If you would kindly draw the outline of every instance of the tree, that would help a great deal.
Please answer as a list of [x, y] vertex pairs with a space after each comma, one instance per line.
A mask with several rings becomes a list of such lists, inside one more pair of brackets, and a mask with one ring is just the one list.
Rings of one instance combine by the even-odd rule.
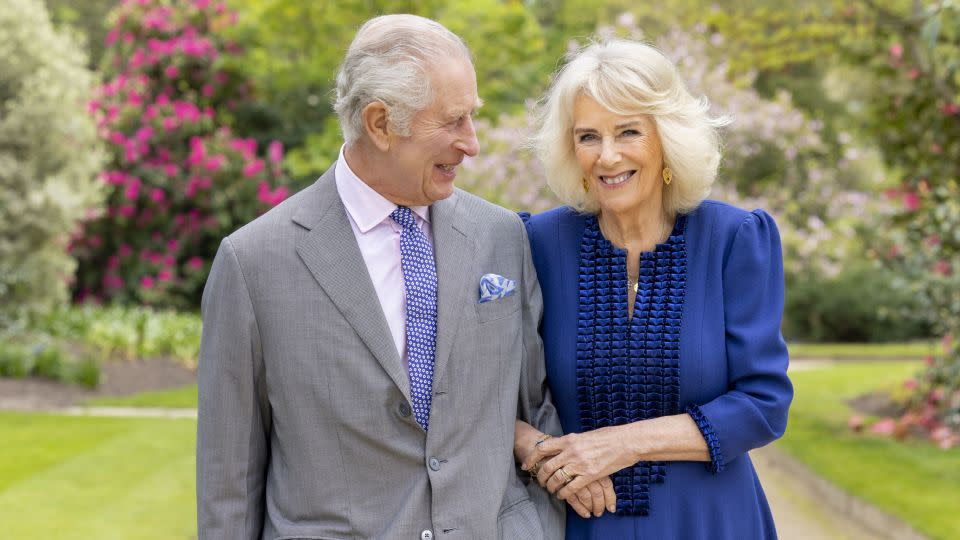
[[43, 3], [38, 0], [0, 0], [0, 331], [28, 315], [48, 309], [66, 300], [69, 281], [72, 277], [75, 262], [65, 249], [69, 230], [101, 201], [101, 195], [96, 177], [103, 156], [94, 124], [85, 110], [93, 89], [94, 77], [85, 67], [86, 58], [71, 38], [53, 28]]

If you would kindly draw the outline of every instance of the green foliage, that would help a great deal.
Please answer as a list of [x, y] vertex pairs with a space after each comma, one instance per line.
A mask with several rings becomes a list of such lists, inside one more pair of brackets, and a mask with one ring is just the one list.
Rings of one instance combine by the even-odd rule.
[[58, 310], [34, 322], [34, 329], [60, 339], [74, 340], [98, 352], [101, 357], [122, 360], [168, 357], [188, 367], [195, 367], [198, 357], [202, 323], [198, 314], [156, 310], [146, 307], [100, 307], [87, 304]]
[[100, 383], [100, 365], [94, 360], [86, 357], [77, 359], [73, 358], [56, 345], [39, 341], [31, 347], [21, 343], [26, 340], [22, 337], [18, 340], [0, 340], [0, 376], [13, 378], [40, 377], [71, 384], [76, 384], [90, 388], [94, 388]]
[[33, 369], [34, 365], [33, 358], [29, 350], [25, 347], [12, 343], [0, 343], [0, 376], [15, 378], [21, 378], [29, 376]]
[[85, 47], [91, 68], [98, 66], [105, 50], [105, 39], [108, 31], [107, 16], [110, 10], [117, 4], [117, 0], [85, 0], [81, 3], [71, 0], [45, 0], [53, 22], [58, 26], [68, 27], [79, 34], [78, 39]]
[[831, 277], [815, 274], [789, 276], [786, 286], [786, 301], [784, 313], [784, 334], [788, 339], [821, 342], [888, 342], [932, 336], [932, 330], [929, 325], [909, 317], [898, 310], [890, 310], [888, 306], [908, 307], [917, 303], [915, 298], [894, 286], [894, 275], [869, 263], [853, 261], [851, 266], [843, 269], [839, 274]]
[[46, 310], [67, 299], [67, 284], [72, 278], [75, 262], [65, 249], [68, 234], [85, 215], [99, 204], [102, 198], [96, 178], [103, 156], [97, 137], [95, 124], [85, 110], [94, 82], [93, 74], [85, 68], [86, 59], [72, 39], [54, 30], [41, 0], [0, 0], [0, 231], [0, 331], [33, 312]]
[[301, 2], [293, 0], [234, 0], [241, 15], [235, 39], [244, 45], [244, 68], [249, 71], [262, 99], [237, 110], [237, 131], [261, 138], [277, 138], [290, 148], [287, 164], [299, 187], [313, 181], [335, 160], [342, 141], [332, 107], [335, 73], [359, 25], [375, 15], [391, 13], [410, 13], [437, 19], [462, 37], [473, 51], [480, 96], [486, 103], [479, 113], [490, 120], [504, 113], [523, 111], [525, 101], [538, 95], [545, 86], [557, 57], [546, 54], [546, 40], [538, 21], [523, 3], [503, 0], [460, 0], [416, 2], [393, 0], [330, 2]]

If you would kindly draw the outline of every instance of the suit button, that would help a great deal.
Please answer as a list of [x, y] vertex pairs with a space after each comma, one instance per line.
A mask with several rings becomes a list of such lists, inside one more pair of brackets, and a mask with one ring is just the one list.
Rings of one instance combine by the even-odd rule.
[[[440, 469], [440, 461], [435, 457], [430, 457], [428, 463], [429, 467], [434, 471], [439, 471]], [[426, 531], [424, 532], [428, 532], [430, 531]]]
[[401, 403], [399, 407], [399, 414], [403, 417], [405, 418], [410, 416], [411, 414], [411, 409], [409, 405], [405, 403]]
[[428, 529], [421, 532], [420, 537], [421, 540], [431, 540], [433, 539], [433, 535], [432, 531]]

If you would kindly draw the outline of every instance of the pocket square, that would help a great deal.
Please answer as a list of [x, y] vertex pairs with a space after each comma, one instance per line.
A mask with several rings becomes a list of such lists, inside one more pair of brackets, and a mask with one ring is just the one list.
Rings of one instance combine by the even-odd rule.
[[489, 273], [482, 276], [480, 282], [480, 294], [479, 303], [484, 303], [503, 298], [511, 295], [515, 292], [516, 286], [515, 282], [502, 276], [495, 274]]

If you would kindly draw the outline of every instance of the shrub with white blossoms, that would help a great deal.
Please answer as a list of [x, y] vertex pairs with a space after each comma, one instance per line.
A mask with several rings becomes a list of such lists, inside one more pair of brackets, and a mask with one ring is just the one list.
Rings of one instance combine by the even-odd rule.
[[55, 30], [42, 0], [0, 0], [0, 232], [0, 331], [32, 313], [45, 310], [67, 299], [67, 288], [76, 264], [66, 249], [68, 239], [77, 222], [98, 205], [102, 198], [96, 176], [103, 160], [94, 122], [85, 109], [93, 91], [95, 76], [88, 70], [82, 49], [71, 37]]

